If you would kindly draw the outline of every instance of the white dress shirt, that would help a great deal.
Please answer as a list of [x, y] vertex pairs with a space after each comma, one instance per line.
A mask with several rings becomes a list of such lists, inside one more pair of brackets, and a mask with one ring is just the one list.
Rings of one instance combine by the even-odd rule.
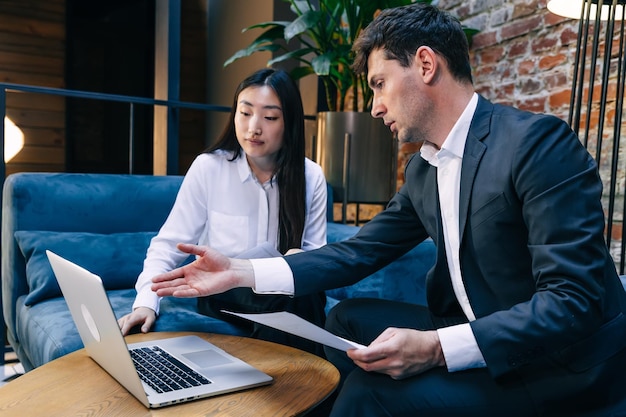
[[[462, 162], [465, 145], [470, 126], [478, 101], [478, 97], [476, 92], [446, 138], [440, 150], [427, 141], [421, 147], [421, 157], [437, 168], [437, 181], [447, 261], [456, 298], [469, 321], [475, 320], [475, 316], [468, 299], [460, 267], [459, 250], [460, 246], [459, 213], [460, 183]], [[485, 363], [469, 324], [462, 324], [437, 330], [447, 366], [449, 372], [478, 367], [484, 367]]]
[[[437, 169], [438, 190], [439, 194], [447, 259], [455, 295], [469, 321], [474, 321], [475, 317], [467, 296], [460, 268], [459, 255], [460, 240], [459, 221], [459, 204], [460, 178], [463, 152], [470, 126], [478, 101], [478, 96], [475, 92], [468, 104], [448, 135], [440, 150], [430, 143], [426, 141], [421, 148], [421, 156]], [[437, 330], [447, 367], [450, 372], [486, 366], [483, 358], [469, 324], [462, 324]], [[287, 263], [281, 258], [251, 260], [255, 275], [255, 291], [259, 293], [273, 293], [294, 294], [293, 275]]]
[[[150, 243], [142, 272], [139, 276], [136, 284], [137, 296], [132, 308], [143, 306], [154, 309], [158, 314], [160, 299], [151, 289], [151, 279], [157, 274], [172, 270], [189, 257], [177, 249], [176, 244], [181, 242], [196, 243], [209, 246], [228, 256], [233, 256], [267, 242], [276, 248], [278, 244], [278, 219], [279, 193], [277, 183], [269, 181], [261, 185], [252, 172], [244, 156], [230, 162], [230, 152], [218, 151], [210, 154], [202, 153], [194, 161], [185, 176], [173, 207], [161, 229]], [[320, 166], [306, 158], [305, 163], [306, 193], [305, 220], [302, 243], [302, 250], [314, 249], [326, 244], [326, 181]]]

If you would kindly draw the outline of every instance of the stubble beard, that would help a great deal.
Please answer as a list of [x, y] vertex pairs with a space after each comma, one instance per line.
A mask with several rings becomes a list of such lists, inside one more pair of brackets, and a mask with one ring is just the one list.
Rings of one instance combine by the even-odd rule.
[[399, 144], [412, 143], [421, 143], [426, 140], [424, 136], [423, 132], [414, 129], [410, 131], [399, 132], [394, 136], [398, 140]]

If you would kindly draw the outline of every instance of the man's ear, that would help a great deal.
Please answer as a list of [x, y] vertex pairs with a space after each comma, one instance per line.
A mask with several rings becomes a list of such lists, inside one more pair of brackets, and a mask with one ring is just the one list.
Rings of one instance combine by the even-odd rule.
[[419, 71], [419, 75], [422, 77], [425, 84], [429, 84], [435, 79], [438, 68], [438, 64], [435, 53], [430, 47], [426, 46], [422, 46], [417, 49], [414, 59], [416, 64]]

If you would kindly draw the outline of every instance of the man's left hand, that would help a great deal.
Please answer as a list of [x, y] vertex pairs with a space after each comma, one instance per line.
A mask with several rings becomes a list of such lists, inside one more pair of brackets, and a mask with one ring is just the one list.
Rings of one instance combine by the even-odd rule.
[[421, 373], [438, 366], [446, 366], [437, 331], [421, 331], [410, 329], [388, 328], [375, 339], [367, 348], [347, 351], [348, 356], [360, 367], [365, 370], [387, 374], [394, 379], [403, 379]]

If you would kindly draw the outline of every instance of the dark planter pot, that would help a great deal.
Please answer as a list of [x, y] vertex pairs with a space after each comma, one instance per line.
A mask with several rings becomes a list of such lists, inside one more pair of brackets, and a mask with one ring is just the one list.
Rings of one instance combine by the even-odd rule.
[[381, 119], [375, 119], [367, 112], [320, 112], [317, 116], [317, 131], [315, 147], [316, 160], [322, 167], [327, 180], [334, 189], [334, 201], [344, 203], [344, 210], [347, 203], [386, 204], [396, 191], [397, 142]]

